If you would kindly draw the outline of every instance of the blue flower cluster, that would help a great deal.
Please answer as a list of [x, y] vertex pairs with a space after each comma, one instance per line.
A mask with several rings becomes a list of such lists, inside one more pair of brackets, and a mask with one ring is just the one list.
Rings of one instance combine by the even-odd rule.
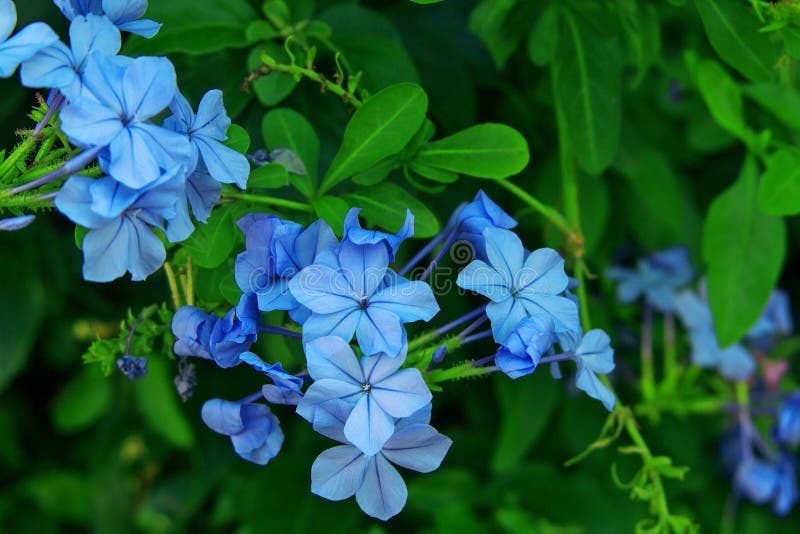
[[[83, 239], [84, 279], [99, 282], [110, 281], [130, 272], [133, 280], [142, 280], [161, 266], [166, 258], [164, 244], [154, 230], [163, 231], [170, 242], [185, 240], [195, 229], [189, 211], [203, 223], [220, 197], [222, 183], [234, 183], [244, 189], [250, 168], [245, 156], [222, 144], [231, 122], [226, 113], [220, 91], [210, 90], [201, 100], [196, 114], [178, 89], [174, 66], [166, 57], [128, 57], [119, 55], [122, 30], [151, 38], [161, 26], [153, 21], [140, 19], [147, 7], [146, 0], [53, 0], [70, 21], [68, 45], [60, 41], [54, 32], [43, 23], [33, 23], [6, 41], [17, 19], [12, 0], [0, 0], [0, 75], [9, 76], [19, 64], [23, 86], [52, 89], [48, 101], [51, 110], [60, 111], [60, 127], [72, 144], [84, 151], [63, 165], [63, 174], [70, 175], [54, 200], [58, 210], [87, 231]], [[77, 173], [96, 159], [104, 175], [97, 180]], [[172, 114], [159, 125], [152, 120], [167, 109]]]
[[[234, 268], [236, 282], [242, 292], [238, 305], [222, 318], [187, 305], [173, 317], [174, 353], [180, 356], [212, 360], [225, 369], [243, 362], [269, 380], [259, 391], [236, 402], [218, 399], [207, 400], [202, 411], [203, 420], [214, 431], [231, 437], [236, 452], [245, 459], [263, 466], [277, 454], [284, 439], [279, 424], [266, 404], [291, 407], [319, 433], [342, 444], [321, 452], [311, 467], [311, 492], [333, 501], [354, 497], [364, 512], [384, 521], [402, 511], [408, 490], [396, 466], [424, 473], [437, 469], [453, 442], [430, 426], [432, 395], [427, 372], [443, 361], [448, 351], [493, 335], [501, 348], [487, 360], [465, 363], [471, 369], [482, 366], [482, 372], [502, 371], [514, 378], [529, 374], [541, 363], [575, 360], [578, 368], [576, 385], [612, 409], [616, 398], [597, 376], [615, 368], [608, 335], [597, 329], [582, 335], [575, 298], [569, 294], [563, 259], [550, 248], [526, 253], [518, 237], [507, 229], [517, 223], [481, 191], [471, 203], [460, 206], [448, 225], [407, 265], [398, 271], [391, 267], [404, 240], [413, 236], [414, 218], [410, 210], [396, 234], [363, 227], [356, 207], [347, 212], [340, 241], [325, 221], [317, 220], [306, 227], [270, 214], [247, 214], [237, 222], [245, 237], [245, 250], [237, 256]], [[409, 342], [406, 324], [430, 321], [440, 310], [432, 289], [425, 279], [455, 238], [469, 241], [480, 256], [461, 272], [457, 283], [487, 296], [493, 301], [421, 337], [431, 343]], [[295, 375], [284, 369], [279, 362], [267, 363], [250, 350], [259, 332], [302, 338], [306, 368]], [[285, 311], [298, 327], [282, 327], [262, 323], [263, 312]], [[438, 246], [442, 245], [423, 275], [413, 280], [403, 276]], [[471, 320], [471, 324], [455, 337], [447, 332]], [[486, 320], [491, 321], [491, 330], [472, 334]], [[565, 354], [554, 354], [553, 344], [559, 343]], [[448, 346], [435, 341], [446, 335]]]

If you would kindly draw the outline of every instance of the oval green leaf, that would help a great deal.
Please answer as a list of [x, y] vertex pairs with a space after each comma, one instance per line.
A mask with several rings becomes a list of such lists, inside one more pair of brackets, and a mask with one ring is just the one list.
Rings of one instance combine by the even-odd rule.
[[762, 176], [759, 188], [759, 207], [765, 214], [780, 215], [794, 215], [800, 213], [800, 149], [793, 147], [787, 147], [779, 150], [767, 158], [766, 171]]
[[289, 108], [279, 108], [270, 111], [264, 117], [262, 123], [262, 133], [265, 144], [268, 149], [287, 148], [297, 155], [303, 163], [307, 172], [305, 176], [290, 175], [290, 181], [300, 193], [307, 197], [313, 197], [315, 188], [318, 165], [320, 144], [318, 136], [309, 122], [303, 115]]

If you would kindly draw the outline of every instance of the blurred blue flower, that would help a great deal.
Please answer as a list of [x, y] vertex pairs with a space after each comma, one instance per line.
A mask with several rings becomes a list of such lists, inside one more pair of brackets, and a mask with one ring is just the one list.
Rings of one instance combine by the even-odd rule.
[[284, 370], [279, 362], [271, 365], [267, 364], [252, 352], [245, 352], [239, 355], [240, 360], [246, 363], [269, 377], [273, 383], [272, 385], [264, 385], [262, 388], [262, 393], [266, 400], [274, 404], [291, 405], [297, 405], [300, 400], [303, 396], [301, 389], [304, 379], [288, 373]]
[[159, 31], [161, 24], [148, 19], [140, 19], [147, 9], [148, 5], [148, 0], [53, 0], [54, 4], [58, 7], [65, 17], [71, 20], [78, 16], [90, 14], [103, 15], [121, 30], [136, 34], [146, 38], [152, 37]]
[[35, 219], [35, 215], [25, 215], [21, 216], [13, 217], [2, 219], [0, 219], [0, 231], [16, 231], [24, 228], [31, 224]]
[[576, 378], [576, 386], [593, 398], [601, 401], [608, 411], [613, 411], [616, 398], [614, 393], [598, 378], [596, 374], [609, 374], [615, 367], [613, 356], [614, 352], [610, 344], [610, 338], [605, 332], [599, 329], [595, 329], [586, 333], [574, 352], [574, 358], [578, 367]]
[[129, 190], [111, 178], [105, 177], [96, 180], [82, 176], [72, 176], [63, 186], [55, 198], [55, 207], [75, 223], [90, 229], [83, 238], [82, 247], [84, 255], [83, 275], [86, 280], [100, 282], [111, 281], [129, 271], [133, 280], [143, 280], [162, 265], [166, 256], [164, 245], [152, 228], [163, 229], [165, 221], [175, 216], [177, 199], [183, 194], [185, 185], [182, 169], [177, 167], [139, 191]]
[[349, 342], [355, 334], [364, 355], [384, 353], [390, 356], [398, 356], [405, 346], [406, 334], [403, 323], [421, 320], [428, 321], [440, 310], [429, 284], [421, 281], [410, 281], [388, 269], [389, 257], [388, 247], [381, 244], [357, 245], [345, 239], [336, 251], [321, 255], [317, 263], [305, 268], [288, 283], [293, 297], [313, 312], [303, 324], [303, 341], [307, 342], [324, 336], [335, 335]]
[[398, 422], [394, 433], [375, 455], [368, 455], [349, 443], [345, 435], [349, 409], [346, 403], [328, 401], [319, 408], [314, 419], [314, 429], [326, 436], [345, 444], [323, 451], [312, 464], [311, 475], [311, 492], [332, 501], [340, 501], [355, 495], [360, 508], [370, 516], [385, 521], [399, 513], [405, 505], [407, 497], [407, 488], [403, 479], [392, 463], [408, 469], [423, 473], [432, 472], [440, 466], [453, 442], [430, 426], [430, 410], [421, 409], [417, 414]]
[[542, 356], [552, 347], [554, 340], [554, 323], [551, 317], [547, 315], [535, 315], [535, 316], [523, 319], [497, 352], [495, 359], [495, 363], [500, 370], [513, 379], [530, 374], [534, 372]]
[[485, 241], [482, 233], [486, 228], [491, 227], [505, 229], [511, 229], [517, 226], [518, 222], [496, 204], [483, 190], [479, 190], [473, 200], [468, 203], [463, 203], [456, 209], [448, 222], [444, 232], [455, 231], [454, 240], [465, 240], [471, 243], [475, 251], [475, 259], [487, 260]]
[[577, 304], [562, 295], [568, 284], [568, 278], [564, 270], [564, 259], [553, 249], [545, 248], [534, 251], [525, 258], [525, 251], [519, 237], [509, 230], [488, 227], [484, 231], [488, 264], [481, 260], [475, 260], [459, 273], [457, 283], [460, 287], [480, 293], [491, 300], [486, 309], [487, 314], [491, 321], [495, 341], [502, 344], [526, 316], [547, 315], [553, 319], [556, 333], [580, 331]]
[[242, 402], [235, 402], [219, 399], [212, 399], [205, 402], [201, 410], [201, 416], [204, 423], [212, 430], [223, 435], [230, 436], [235, 452], [244, 459], [259, 465], [265, 465], [278, 454], [283, 443], [284, 435], [279, 425], [279, 421], [271, 412], [267, 406], [261, 404]]
[[780, 289], [776, 289], [771, 293], [763, 311], [756, 323], [746, 335], [746, 338], [760, 347], [758, 348], [768, 349], [777, 337], [790, 335], [793, 330], [793, 323], [788, 293]]
[[675, 291], [691, 281], [694, 274], [686, 247], [678, 246], [654, 253], [647, 257], [639, 260], [635, 269], [623, 267], [612, 267], [606, 271], [606, 277], [617, 283], [617, 298], [621, 303], [629, 304], [644, 296], [647, 303], [657, 310], [663, 313], [673, 312]]
[[20, 71], [21, 82], [27, 87], [40, 88], [44, 87], [59, 89], [69, 100], [76, 100], [80, 98], [83, 88], [82, 79], [85, 67], [85, 59], [92, 53], [108, 56], [112, 56], [120, 50], [121, 42], [119, 30], [105, 17], [90, 14], [74, 18], [70, 25], [70, 48], [59, 41], [48, 47], [43, 49], [29, 59], [23, 62]]
[[338, 398], [353, 406], [344, 426], [344, 434], [348, 441], [368, 455], [376, 454], [395, 431], [395, 418], [408, 417], [429, 403], [432, 397], [419, 370], [412, 368], [399, 370], [404, 358], [387, 356], [383, 354], [362, 357], [360, 362], [347, 342], [336, 336], [330, 336], [317, 339], [305, 345], [309, 375], [315, 380], [297, 406], [297, 413], [309, 421], [314, 422], [316, 408], [322, 403]]
[[756, 367], [756, 363], [752, 356], [741, 344], [737, 343], [725, 348], [719, 346], [714, 328], [712, 314], [704, 293], [704, 287], [701, 282], [701, 294], [688, 290], [683, 291], [677, 294], [674, 299], [674, 307], [689, 334], [689, 340], [692, 347], [692, 359], [695, 364], [704, 367], [718, 366], [721, 375], [729, 380], [743, 380], [752, 375]]
[[176, 339], [173, 350], [177, 356], [190, 356], [214, 360], [221, 368], [229, 368], [240, 364], [240, 354], [247, 352], [256, 339], [256, 334], [249, 332], [243, 328], [242, 322], [235, 317], [236, 309], [230, 309], [223, 318], [218, 318], [214, 313], [209, 313], [192, 306], [184, 306], [176, 311], [172, 321], [172, 332]]
[[41, 50], [57, 42], [59, 37], [47, 24], [40, 22], [29, 24], [12, 37], [9, 37], [17, 24], [17, 15], [15, 3], [10, 0], [0, 0], [0, 78], [8, 78], [22, 62], [30, 58]]
[[336, 246], [338, 241], [329, 226], [322, 220], [315, 221], [305, 231], [301, 225], [266, 214], [250, 214], [241, 218], [237, 224], [245, 235], [246, 250], [237, 256], [234, 269], [237, 284], [245, 295], [255, 294], [260, 311], [288, 310], [293, 319], [302, 324], [310, 313], [294, 296], [289, 290], [289, 281], [304, 268], [314, 263], [320, 253]]
[[800, 446], [800, 390], [796, 392], [784, 400], [778, 412], [773, 431], [773, 437], [778, 443], [794, 446]]
[[192, 154], [188, 169], [196, 169], [200, 156], [208, 174], [221, 183], [236, 183], [242, 190], [246, 187], [250, 166], [245, 156], [221, 143], [227, 138], [226, 133], [231, 123], [224, 107], [222, 92], [218, 90], [210, 90], [203, 96], [196, 115], [187, 100], [177, 91], [169, 107], [173, 114], [164, 121], [163, 126], [189, 137], [192, 148]]
[[172, 100], [177, 91], [175, 69], [167, 58], [140, 57], [123, 66], [109, 58], [94, 53], [86, 58], [83, 79], [85, 92], [91, 95], [71, 102], [61, 111], [62, 128], [72, 142], [83, 148], [104, 147], [98, 157], [101, 167], [116, 180], [133, 189], [139, 189], [157, 180], [163, 170], [170, 169], [177, 165], [188, 165], [191, 155], [191, 146], [187, 137], [164, 127], [146, 121], [161, 112]]
[[126, 355], [116, 360], [116, 367], [130, 380], [142, 378], [147, 375], [147, 359], [145, 358]]
[[389, 258], [389, 262], [393, 262], [399, 247], [405, 239], [413, 236], [414, 230], [414, 217], [411, 211], [407, 208], [405, 221], [399, 231], [395, 234], [374, 230], [363, 229], [360, 224], [359, 215], [361, 208], [351, 208], [347, 213], [344, 220], [343, 238], [357, 245], [369, 245], [382, 243], [386, 246]]
[[775, 462], [767, 462], [754, 458], [747, 459], [740, 464], [735, 477], [735, 486], [738, 491], [754, 502], [761, 504], [771, 502], [776, 515], [784, 516], [789, 513], [798, 499], [798, 492], [795, 468], [791, 459], [785, 455]]

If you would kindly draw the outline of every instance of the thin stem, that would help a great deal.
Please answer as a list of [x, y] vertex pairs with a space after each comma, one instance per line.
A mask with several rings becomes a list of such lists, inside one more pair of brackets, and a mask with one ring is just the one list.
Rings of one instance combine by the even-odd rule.
[[297, 332], [284, 328], [271, 325], [259, 324], [257, 327], [259, 332], [266, 333], [281, 335], [289, 337], [298, 338], [302, 338], [302, 333]]
[[668, 312], [664, 316], [664, 345], [663, 380], [668, 383], [672, 381], [676, 371], [677, 367], [676, 338], [675, 323], [675, 318], [673, 314]]
[[424, 281], [432, 272], [435, 268], [438, 263], [449, 249], [455, 240], [456, 233], [452, 233], [445, 241], [426, 269], [418, 279]]
[[432, 334], [433, 336], [438, 337], [445, 334], [454, 328], [485, 313], [486, 306], [482, 306], [448, 323], [437, 329]]
[[180, 296], [177, 282], [173, 268], [169, 262], [165, 262], [163, 267], [166, 275], [174, 308], [177, 310], [181, 307], [180, 302]]
[[470, 343], [479, 340], [484, 339], [493, 335], [491, 328], [481, 332], [465, 337], [462, 342], [462, 345]]
[[43, 117], [36, 126], [32, 134], [33, 137], [37, 137], [49, 123], [51, 119], [67, 99], [62, 95], [58, 89], [56, 89], [48, 107], [47, 111]]
[[133, 336], [136, 328], [139, 324], [148, 318], [158, 309], [158, 305], [151, 305], [144, 309], [141, 313], [132, 324], [128, 335], [126, 341], [125, 347], [125, 351], [124, 355], [129, 355]]
[[248, 404], [260, 399], [263, 396], [261, 391], [252, 394], [245, 397], [238, 401], [239, 404]]
[[95, 159], [95, 158], [104, 147], [94, 147], [78, 154], [53, 171], [40, 178], [0, 193], [0, 196], [12, 196], [21, 192], [37, 188], [41, 186], [69, 175], [78, 172]]
[[440, 243], [447, 237], [449, 236], [450, 232], [448, 231], [442, 231], [432, 239], [410, 260], [398, 271], [397, 271], [399, 275], [403, 275], [413, 268]]
[[4, 177], [8, 172], [36, 146], [37, 140], [34, 136], [29, 136], [15, 149], [7, 157], [0, 165], [0, 178]]
[[525, 190], [506, 179], [496, 180], [495, 183], [501, 186], [522, 200], [545, 217], [549, 221], [561, 231], [564, 235], [569, 236], [574, 233], [572, 229], [560, 212], [553, 208], [543, 203], [525, 191]]
[[309, 212], [313, 212], [313, 208], [309, 205], [302, 203], [274, 197], [259, 195], [240, 193], [223, 193], [223, 198], [247, 201], [283, 207], [298, 211]]
[[463, 331], [459, 333], [457, 337], [462, 339], [462, 340], [466, 338], [469, 334], [477, 329], [481, 325], [488, 320], [488, 316], [484, 315], [477, 319], [463, 330]]
[[641, 350], [642, 395], [645, 401], [651, 401], [655, 392], [655, 383], [653, 363], [652, 332], [652, 309], [646, 300], [643, 305], [642, 333]]
[[567, 353], [562, 353], [549, 356], [543, 358], [539, 361], [538, 365], [571, 360], [575, 356], [570, 352], [565, 352]]
[[261, 58], [263, 65], [262, 69], [253, 72], [245, 81], [250, 82], [273, 71], [290, 75], [296, 77], [300, 76], [320, 84], [323, 91], [328, 91], [340, 97], [344, 103], [349, 104], [356, 108], [360, 107], [363, 102], [353, 93], [348, 91], [341, 85], [330, 80], [326, 77], [309, 68], [301, 67], [295, 64], [281, 64], [267, 54], [262, 52]]
[[494, 361], [496, 357], [496, 354], [493, 354], [486, 356], [477, 360], [472, 363], [472, 367], [481, 367], [485, 365]]

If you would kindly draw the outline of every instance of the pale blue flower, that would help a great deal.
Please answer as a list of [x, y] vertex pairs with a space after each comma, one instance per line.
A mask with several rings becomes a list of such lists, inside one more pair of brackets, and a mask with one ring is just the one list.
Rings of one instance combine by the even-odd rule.
[[242, 323], [236, 316], [236, 309], [231, 309], [221, 318], [192, 306], [183, 306], [175, 312], [172, 322], [172, 332], [176, 339], [173, 350], [177, 356], [190, 356], [213, 360], [218, 365], [223, 368], [234, 367], [240, 363], [240, 354], [247, 352], [256, 339], [256, 334], [245, 328]]
[[0, 78], [6, 78], [12, 75], [20, 64], [34, 55], [41, 50], [57, 42], [59, 37], [47, 24], [40, 22], [31, 23], [18, 32], [14, 36], [10, 37], [17, 23], [17, 13], [15, 4], [10, 0], [0, 0]]
[[462, 203], [455, 211], [451, 217], [444, 232], [450, 231], [455, 232], [453, 240], [466, 240], [473, 246], [476, 259], [486, 260], [486, 249], [483, 231], [490, 226], [503, 229], [511, 229], [517, 226], [518, 222], [496, 204], [483, 190], [479, 190], [471, 203]]
[[262, 404], [233, 402], [220, 399], [212, 399], [205, 402], [201, 410], [202, 421], [213, 431], [230, 437], [235, 451], [242, 458], [259, 465], [265, 465], [278, 454], [284, 440], [284, 435], [279, 425], [279, 421], [271, 412], [268, 407]]
[[800, 445], [800, 391], [797, 391], [783, 401], [777, 416], [773, 430], [773, 437], [780, 443], [795, 447]]
[[554, 322], [548, 315], [536, 315], [532, 317], [523, 319], [517, 327], [501, 346], [496, 355], [495, 362], [498, 368], [512, 379], [516, 379], [534, 372], [542, 356], [550, 350], [554, 341]]
[[573, 358], [578, 366], [576, 378], [576, 386], [593, 398], [601, 401], [608, 411], [613, 411], [616, 398], [615, 394], [598, 378], [597, 374], [607, 374], [614, 370], [615, 365], [613, 357], [614, 352], [610, 345], [610, 338], [605, 332], [599, 329], [595, 329], [586, 333], [575, 350]]
[[353, 243], [360, 245], [364, 245], [382, 243], [386, 246], [388, 253], [390, 262], [394, 261], [398, 249], [404, 240], [412, 236], [414, 232], [414, 217], [411, 211], [407, 208], [405, 221], [399, 231], [393, 234], [376, 230], [371, 230], [363, 229], [360, 224], [359, 215], [361, 208], [353, 208], [349, 210], [345, 216], [344, 225], [343, 237]]
[[72, 20], [78, 16], [90, 14], [103, 15], [121, 30], [136, 34], [146, 38], [152, 37], [159, 31], [161, 24], [148, 19], [140, 19], [147, 9], [148, 5], [148, 0], [53, 0], [55, 4], [68, 19]]
[[262, 387], [262, 393], [266, 400], [274, 404], [291, 405], [297, 405], [303, 396], [301, 389], [304, 382], [302, 378], [295, 376], [284, 371], [280, 363], [271, 364], [267, 364], [252, 352], [244, 352], [239, 356], [240, 360], [244, 362], [266, 375], [272, 380], [273, 384], [267, 384]]
[[606, 273], [606, 277], [617, 283], [617, 297], [619, 301], [625, 304], [631, 303], [643, 296], [648, 303], [655, 309], [663, 313], [670, 313], [673, 309], [676, 290], [690, 282], [694, 274], [689, 258], [688, 249], [679, 246], [657, 252], [639, 261], [635, 269], [623, 267], [611, 267]]
[[457, 283], [460, 287], [480, 293], [491, 300], [486, 309], [487, 314], [490, 319], [495, 341], [502, 344], [526, 316], [547, 315], [554, 321], [556, 333], [580, 331], [577, 305], [571, 300], [562, 295], [568, 284], [568, 278], [564, 270], [564, 260], [555, 250], [547, 248], [535, 250], [525, 257], [525, 250], [518, 236], [509, 230], [487, 227], [484, 231], [488, 264], [481, 260], [475, 260], [459, 273]]

